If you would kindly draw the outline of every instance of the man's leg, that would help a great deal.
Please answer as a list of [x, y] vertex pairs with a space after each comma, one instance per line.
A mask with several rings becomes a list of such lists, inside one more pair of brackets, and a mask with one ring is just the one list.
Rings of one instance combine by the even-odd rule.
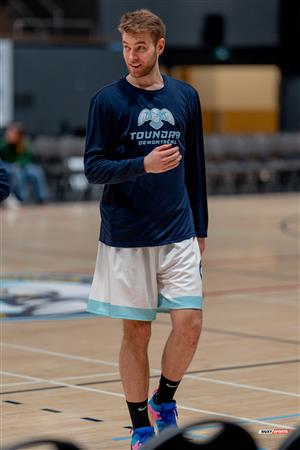
[[158, 431], [160, 431], [169, 426], [176, 426], [176, 418], [177, 414], [176, 403], [173, 399], [175, 393], [195, 353], [201, 332], [202, 322], [202, 310], [175, 310], [171, 312], [172, 326], [172, 330], [165, 346], [162, 357], [162, 372], [158, 389], [149, 402], [149, 411]]
[[119, 360], [120, 372], [124, 391], [133, 427], [131, 443], [131, 449], [136, 450], [150, 438], [154, 435], [154, 430], [151, 426], [148, 415], [148, 404], [149, 372], [148, 347], [151, 334], [151, 322], [128, 320], [123, 320], [123, 338], [121, 347]]
[[177, 381], [181, 380], [191, 362], [197, 348], [202, 326], [202, 310], [175, 310], [171, 312], [172, 326], [172, 330], [165, 346], [162, 358], [162, 374], [168, 379]]
[[147, 404], [149, 384], [149, 371], [148, 346], [151, 334], [151, 322], [128, 320], [123, 320], [123, 338], [119, 358], [120, 372], [124, 391], [134, 429], [137, 428], [151, 426], [148, 418], [147, 409]]

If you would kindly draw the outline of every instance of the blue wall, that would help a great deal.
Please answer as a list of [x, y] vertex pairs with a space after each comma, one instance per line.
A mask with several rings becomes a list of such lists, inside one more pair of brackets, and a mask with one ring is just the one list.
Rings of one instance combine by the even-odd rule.
[[117, 29], [120, 16], [126, 11], [143, 8], [147, 8], [160, 15], [167, 27], [167, 41], [169, 45], [199, 46], [203, 29], [204, 17], [208, 14], [223, 14], [226, 20], [226, 32], [225, 41], [228, 46], [274, 45], [278, 44], [278, 18], [279, 0], [142, 0], [98, 0], [98, 24], [99, 34], [104, 38], [118, 40], [119, 36]]
[[25, 123], [30, 133], [38, 133], [55, 134], [59, 132], [62, 122], [67, 122], [71, 128], [80, 128], [85, 126], [90, 98], [101, 87], [113, 81], [127, 72], [120, 52], [115, 53], [97, 47], [73, 46], [27, 45], [15, 44], [14, 57], [15, 99], [15, 120], [19, 120]]

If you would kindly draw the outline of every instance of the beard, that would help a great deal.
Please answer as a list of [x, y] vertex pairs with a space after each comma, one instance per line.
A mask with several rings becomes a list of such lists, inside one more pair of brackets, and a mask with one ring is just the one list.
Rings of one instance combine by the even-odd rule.
[[153, 55], [149, 61], [145, 64], [135, 69], [127, 65], [128, 70], [131, 76], [135, 78], [139, 78], [147, 76], [151, 73], [156, 65], [157, 61], [157, 55], [155, 51]]

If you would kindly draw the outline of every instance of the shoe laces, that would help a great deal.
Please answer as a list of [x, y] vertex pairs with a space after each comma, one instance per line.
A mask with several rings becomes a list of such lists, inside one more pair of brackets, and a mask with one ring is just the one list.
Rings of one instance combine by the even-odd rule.
[[160, 414], [161, 417], [164, 422], [170, 425], [175, 424], [176, 424], [176, 417], [178, 417], [177, 407], [175, 401], [174, 404], [169, 405], [169, 403], [166, 408], [166, 406], [162, 404], [159, 406], [161, 407]]

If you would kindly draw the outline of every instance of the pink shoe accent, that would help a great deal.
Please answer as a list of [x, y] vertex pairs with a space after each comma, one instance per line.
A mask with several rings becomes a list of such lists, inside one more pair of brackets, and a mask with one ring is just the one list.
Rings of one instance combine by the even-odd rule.
[[149, 403], [149, 411], [153, 420], [156, 421], [161, 419], [160, 412], [155, 411]]
[[[155, 421], [160, 420], [160, 413], [154, 410], [151, 405], [152, 404], [148, 403], [148, 410], [150, 414], [150, 418], [153, 426]], [[156, 393], [158, 390], [159, 389], [155, 389], [152, 394], [152, 398]]]

